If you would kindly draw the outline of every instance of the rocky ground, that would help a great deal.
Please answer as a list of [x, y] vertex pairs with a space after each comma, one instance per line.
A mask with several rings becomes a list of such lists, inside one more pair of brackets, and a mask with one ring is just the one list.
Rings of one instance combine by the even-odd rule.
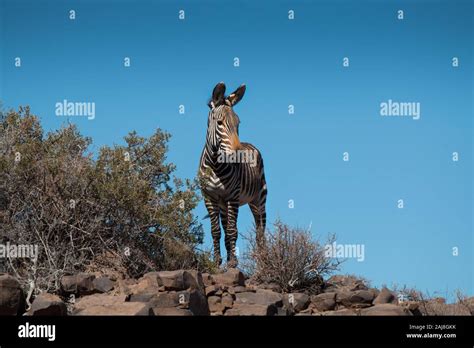
[[386, 288], [380, 290], [368, 287], [363, 281], [350, 276], [333, 276], [324, 283], [319, 294], [310, 295], [303, 293], [281, 293], [275, 284], [258, 285], [252, 284], [238, 269], [232, 269], [222, 273], [213, 275], [187, 270], [155, 272], [148, 273], [139, 279], [117, 279], [112, 276], [88, 273], [81, 273], [63, 277], [61, 281], [61, 292], [57, 294], [42, 293], [33, 300], [30, 308], [26, 309], [24, 295], [17, 279], [10, 275], [0, 273], [0, 315], [129, 315], [159, 316], [166, 315], [183, 316], [202, 315], [225, 316], [270, 315], [362, 316], [392, 315], [401, 316], [426, 315], [472, 315], [474, 311], [474, 297], [466, 299], [462, 303], [448, 304], [441, 298], [424, 301], [399, 301], [396, 293]]

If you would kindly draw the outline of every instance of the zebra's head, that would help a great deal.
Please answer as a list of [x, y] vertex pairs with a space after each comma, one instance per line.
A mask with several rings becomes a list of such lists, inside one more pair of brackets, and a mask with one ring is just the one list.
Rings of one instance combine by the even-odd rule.
[[207, 141], [211, 148], [211, 151], [216, 154], [220, 152], [226, 154], [230, 154], [240, 148], [239, 133], [239, 126], [240, 120], [233, 108], [242, 98], [246, 89], [245, 85], [242, 85], [225, 98], [225, 92], [226, 88], [225, 84], [221, 82], [216, 85], [213, 91], [211, 99], [208, 104], [210, 110], [208, 118], [208, 122]]

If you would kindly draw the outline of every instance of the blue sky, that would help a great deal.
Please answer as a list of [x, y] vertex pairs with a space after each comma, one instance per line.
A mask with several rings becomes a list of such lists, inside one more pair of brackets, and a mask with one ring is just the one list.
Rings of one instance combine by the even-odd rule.
[[[0, 98], [6, 108], [28, 105], [40, 116], [45, 129], [55, 129], [65, 122], [65, 118], [55, 116], [55, 104], [63, 100], [96, 102], [96, 119], [72, 118], [84, 134], [94, 139], [94, 151], [104, 144], [122, 143], [123, 136], [133, 129], [142, 135], [150, 135], [157, 126], [171, 133], [169, 160], [176, 163], [180, 177], [195, 177], [205, 137], [208, 99], [215, 83], [225, 81], [229, 92], [242, 83], [248, 85], [246, 94], [235, 110], [241, 119], [240, 140], [255, 144], [263, 154], [269, 191], [267, 211], [269, 222], [279, 217], [287, 223], [311, 229], [316, 238], [325, 238], [330, 232], [338, 235], [338, 243], [365, 244], [365, 262], [348, 260], [341, 271], [365, 276], [375, 285], [399, 283], [448, 297], [457, 288], [474, 295], [473, 264], [473, 96], [473, 2], [469, 1], [107, 1], [22, 1], [0, 0]], [[380, 117], [380, 103], [390, 100], [405, 102], [420, 102], [421, 119]], [[248, 231], [253, 223], [248, 207], [242, 207], [238, 224], [241, 233]], [[210, 245], [210, 225], [205, 220], [206, 244]], [[202, 203], [195, 212], [201, 217], [206, 213]], [[131, 67], [123, 67], [124, 57], [131, 57]], [[294, 104], [296, 114], [288, 115], [288, 104]], [[350, 59], [350, 67], [342, 67], [343, 56]], [[459, 57], [459, 67], [452, 67], [452, 57]], [[459, 162], [452, 162], [452, 152], [459, 152]], [[70, 9], [76, 10], [76, 20], [69, 20]], [[295, 10], [295, 20], [288, 20], [289, 9]], [[21, 68], [14, 66], [15, 57], [21, 57]], [[396, 12], [404, 10], [404, 20], [398, 20]], [[178, 20], [178, 12], [185, 10], [185, 20]], [[179, 104], [185, 105], [185, 115], [178, 113]], [[397, 208], [398, 199], [404, 199], [404, 209]], [[351, 158], [347, 163], [342, 159], [346, 150]], [[459, 256], [453, 256], [452, 247], [459, 247]], [[234, 57], [240, 58], [240, 67], [234, 67]], [[295, 201], [293, 210], [287, 205], [290, 199]], [[241, 238], [238, 242], [240, 249], [246, 248]]]

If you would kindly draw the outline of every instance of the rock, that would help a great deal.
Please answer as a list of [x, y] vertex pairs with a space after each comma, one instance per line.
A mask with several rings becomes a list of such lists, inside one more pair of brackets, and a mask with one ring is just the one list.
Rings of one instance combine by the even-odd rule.
[[197, 289], [178, 292], [170, 292], [158, 293], [149, 303], [150, 307], [154, 310], [157, 308], [162, 308], [177, 307], [190, 310], [194, 315], [209, 315], [209, 307], [208, 302], [205, 296]]
[[214, 280], [211, 274], [207, 273], [203, 273], [202, 276], [203, 282], [205, 287], [210, 286], [215, 284]]
[[36, 297], [32, 304], [30, 309], [29, 314], [33, 316], [63, 316], [67, 315], [67, 308], [65, 303], [57, 296], [52, 294], [46, 293], [42, 293]]
[[7, 274], [2, 274], [0, 277], [0, 316], [11, 315], [21, 315], [24, 311], [25, 302], [24, 299], [24, 295], [19, 282], [16, 278]]
[[225, 309], [225, 306], [222, 304], [221, 299], [220, 297], [216, 296], [210, 296], [208, 299], [208, 303], [210, 312], [218, 312], [222, 313]]
[[288, 309], [289, 308], [282, 307], [278, 307], [277, 310], [278, 311], [274, 314], [277, 316], [288, 316], [293, 314], [294, 313], [293, 311]]
[[94, 288], [93, 282], [95, 278], [95, 275], [86, 273], [79, 273], [74, 275], [67, 275], [62, 277], [60, 282], [62, 291], [68, 295], [72, 294], [80, 296], [87, 295], [97, 292]]
[[336, 293], [334, 292], [330, 292], [328, 293], [324, 293], [317, 295], [311, 296], [311, 307], [315, 308], [316, 310], [321, 312], [326, 311], [332, 310], [335, 308], [336, 302]]
[[255, 292], [256, 290], [249, 288], [248, 288], [244, 286], [235, 286], [237, 287], [232, 287], [234, 294], [240, 293], [243, 292]]
[[187, 309], [178, 308], [174, 307], [166, 307], [164, 308], [153, 308], [153, 312], [155, 316], [193, 316], [193, 313]]
[[220, 285], [235, 286], [244, 286], [245, 284], [245, 278], [242, 272], [237, 269], [233, 268], [234, 269], [230, 269], [226, 272], [218, 274], [213, 275], [213, 278], [216, 284]]
[[150, 301], [154, 298], [156, 294], [152, 293], [141, 293], [137, 294], [134, 294], [130, 295], [128, 302], [145, 302], [145, 303]]
[[110, 278], [105, 276], [100, 276], [102, 277], [96, 278], [93, 281], [93, 289], [99, 293], [106, 293], [114, 289], [115, 285], [115, 281], [110, 280]]
[[349, 299], [351, 303], [360, 303], [371, 304], [374, 299], [374, 294], [372, 291], [366, 290], [355, 290], [357, 291], [353, 291], [353, 292]]
[[184, 293], [181, 298], [177, 292], [163, 292], [161, 293], [155, 294], [155, 296], [151, 299], [149, 303], [151, 308], [161, 308], [176, 307], [180, 305], [180, 300], [182, 304], [189, 301], [189, 297], [188, 299]]
[[341, 304], [346, 307], [366, 307], [370, 306], [374, 298], [374, 293], [368, 290], [358, 290], [354, 291], [336, 291], [336, 303]]
[[379, 304], [384, 304], [388, 303], [393, 304], [398, 304], [398, 300], [396, 294], [391, 291], [385, 287], [384, 286], [373, 302], [374, 305]]
[[186, 289], [196, 289], [204, 293], [205, 286], [202, 275], [201, 273], [195, 270], [187, 270], [189, 271], [185, 271], [184, 278], [185, 285]]
[[118, 287], [119, 293], [123, 295], [128, 295], [132, 294], [134, 289], [137, 285], [138, 281], [134, 279], [127, 278], [125, 279], [118, 279], [117, 283]]
[[204, 284], [201, 273], [196, 271], [190, 271], [178, 270], [176, 271], [167, 271], [157, 272], [162, 284], [166, 290], [174, 290], [176, 291], [190, 289], [196, 289], [200, 291], [204, 292]]
[[216, 294], [216, 293], [220, 288], [218, 286], [214, 285], [210, 285], [205, 288], [205, 295], [207, 296], [211, 296]]
[[191, 289], [193, 290], [188, 290], [189, 296], [189, 298], [188, 303], [186, 308], [190, 310], [193, 314], [193, 315], [200, 316], [206, 316], [210, 314], [209, 308], [208, 304], [207, 299], [204, 294], [200, 291], [196, 289]]
[[301, 293], [289, 293], [291, 294], [287, 294], [283, 295], [283, 303], [284, 307], [293, 309], [294, 311], [299, 312], [306, 309], [308, 306], [310, 302], [310, 298], [307, 294]]
[[246, 304], [235, 304], [233, 308], [227, 310], [224, 315], [227, 316], [274, 316], [277, 312], [277, 308], [273, 305]]
[[74, 309], [73, 313], [76, 313], [89, 307], [100, 306], [112, 306], [126, 302], [127, 296], [125, 295], [120, 295], [98, 294], [93, 294], [95, 295], [90, 295], [82, 297], [76, 300], [74, 304]]
[[265, 290], [259, 289], [255, 293], [251, 292], [236, 293], [236, 304], [247, 304], [252, 305], [250, 304], [265, 305], [273, 305], [280, 308], [283, 304], [282, 295], [269, 290]]
[[177, 291], [186, 289], [184, 278], [184, 275], [185, 271], [179, 270], [177, 271], [168, 271], [156, 272], [160, 280], [160, 284], [164, 286], [166, 290], [173, 290]]
[[366, 316], [410, 316], [413, 314], [409, 310], [397, 305], [391, 304], [385, 303], [387, 304], [380, 304], [367, 308], [361, 310], [361, 315]]
[[163, 283], [159, 275], [159, 272], [149, 272], [139, 279], [137, 283], [132, 285], [128, 286], [130, 295], [131, 293], [130, 300], [132, 302], [147, 302], [151, 300], [160, 290], [164, 290]]
[[96, 305], [84, 308], [76, 313], [76, 315], [83, 316], [89, 315], [94, 316], [94, 315], [105, 316], [144, 316], [153, 315], [154, 313], [148, 304], [139, 302], [124, 302], [122, 303], [118, 303], [106, 305]]
[[370, 291], [373, 295], [374, 300], [380, 293], [380, 290], [379, 290], [375, 288], [369, 288], [368, 291]]
[[320, 313], [316, 313], [316, 315], [331, 316], [357, 316], [358, 314], [358, 312], [354, 310], [346, 308], [342, 309], [333, 311], [328, 311]]
[[228, 293], [227, 293], [222, 296], [221, 301], [221, 302], [225, 309], [231, 308], [233, 307], [233, 303], [234, 301], [232, 295]]

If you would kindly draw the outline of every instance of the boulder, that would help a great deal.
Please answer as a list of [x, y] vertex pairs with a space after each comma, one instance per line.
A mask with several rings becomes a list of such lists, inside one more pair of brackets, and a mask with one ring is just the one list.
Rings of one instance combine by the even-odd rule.
[[324, 293], [312, 296], [311, 297], [311, 307], [320, 312], [332, 310], [335, 308], [336, 304], [336, 293], [334, 292], [330, 292], [328, 293]]
[[25, 302], [24, 299], [24, 295], [19, 282], [16, 278], [7, 274], [0, 274], [0, 316], [11, 315], [21, 315], [24, 311]]
[[358, 312], [354, 310], [346, 308], [342, 309], [333, 311], [327, 311], [319, 313], [316, 313], [316, 315], [329, 316], [357, 316], [358, 314]]
[[63, 293], [70, 295], [72, 294], [80, 296], [92, 294], [98, 292], [94, 287], [93, 282], [95, 279], [95, 275], [86, 273], [79, 273], [74, 275], [67, 275], [62, 277], [60, 283]]
[[118, 292], [123, 295], [130, 295], [134, 292], [134, 288], [137, 286], [138, 282], [137, 280], [129, 278], [125, 278], [127, 279], [118, 279], [116, 284], [118, 289]]
[[196, 289], [202, 291], [200, 292], [204, 292], [205, 286], [202, 275], [201, 273], [195, 270], [187, 270], [185, 274], [185, 285], [187, 289]]
[[344, 291], [336, 291], [336, 303], [341, 304], [346, 307], [366, 307], [370, 306], [374, 298], [374, 294], [372, 291], [366, 290], [347, 291], [343, 290]]
[[189, 289], [196, 289], [204, 293], [204, 288], [205, 288], [201, 273], [196, 271], [176, 270], [178, 271], [168, 271], [156, 272], [161, 281], [161, 285], [164, 285], [165, 290], [172, 291], [177, 291]]
[[222, 304], [226, 309], [234, 307], [233, 306], [234, 300], [233, 301], [233, 297], [230, 293], [226, 293], [222, 296], [221, 301]]
[[148, 304], [139, 302], [124, 302], [122, 303], [117, 303], [106, 305], [106, 304], [90, 306], [83, 309], [75, 313], [76, 315], [83, 316], [96, 316], [94, 315], [103, 316], [143, 316], [154, 315], [153, 311]]
[[110, 279], [110, 278], [106, 276], [102, 276], [94, 279], [92, 285], [94, 290], [99, 293], [106, 293], [114, 289], [115, 285], [115, 282]]
[[149, 303], [150, 307], [154, 310], [157, 308], [163, 308], [176, 307], [184, 309], [188, 309], [194, 315], [209, 315], [209, 307], [208, 302], [205, 296], [198, 290], [194, 289], [190, 290], [178, 292], [165, 292], [155, 295]]
[[192, 289], [194, 290], [188, 290], [189, 298], [187, 306], [184, 306], [184, 308], [188, 309], [194, 314], [192, 315], [201, 316], [206, 316], [210, 314], [208, 303], [206, 298], [204, 294], [200, 291], [196, 289]]
[[364, 316], [411, 316], [412, 314], [408, 309], [392, 304], [387, 303], [385, 304], [380, 304], [367, 308], [361, 310], [361, 315]]
[[208, 299], [208, 304], [210, 312], [217, 312], [222, 314], [224, 312], [225, 308], [221, 301], [221, 298], [217, 296], [210, 296]]
[[112, 306], [118, 304], [124, 303], [127, 299], [127, 295], [120, 295], [98, 294], [91, 295], [85, 296], [76, 300], [74, 304], [74, 309], [73, 313], [77, 313], [89, 307], [100, 306]]
[[388, 303], [393, 304], [398, 304], [398, 300], [396, 294], [385, 287], [382, 288], [382, 289], [376, 297], [373, 302], [374, 305], [379, 304], [384, 304]]
[[215, 284], [214, 280], [211, 274], [207, 273], [203, 273], [202, 276], [203, 282], [205, 287], [210, 286]]
[[232, 287], [232, 289], [234, 293], [235, 294], [243, 292], [254, 292], [257, 290], [249, 288], [248, 288], [244, 286], [235, 286], [237, 287]]
[[174, 307], [164, 307], [162, 308], [154, 308], [152, 309], [155, 316], [193, 316], [193, 313], [187, 309], [178, 308]]
[[211, 296], [216, 294], [216, 293], [220, 288], [216, 285], [210, 285], [205, 288], [205, 295], [207, 296]]
[[294, 311], [287, 309], [289, 308], [282, 307], [278, 307], [277, 310], [278, 311], [274, 314], [277, 316], [288, 316], [294, 314]]
[[176, 307], [180, 305], [180, 302], [184, 304], [185, 302], [189, 301], [189, 297], [188, 299], [185, 294], [180, 295], [176, 292], [163, 292], [161, 293], [155, 294], [155, 295], [149, 302], [150, 306], [153, 308], [159, 308]]
[[299, 312], [306, 309], [308, 306], [310, 302], [310, 298], [307, 294], [301, 293], [289, 293], [291, 294], [287, 294], [283, 295], [283, 303], [284, 307], [291, 309], [297, 312]]
[[42, 293], [35, 298], [31, 306], [29, 313], [29, 315], [36, 316], [63, 316], [67, 315], [67, 309], [66, 305], [57, 295], [46, 293]]
[[264, 290], [260, 289], [255, 292], [244, 292], [235, 294], [236, 298], [235, 304], [246, 304], [253, 305], [251, 304], [264, 305], [273, 305], [280, 308], [283, 304], [282, 295], [274, 292], [270, 290]]
[[221, 285], [232, 286], [244, 286], [245, 284], [245, 278], [242, 272], [237, 269], [233, 268], [231, 269], [230, 269], [226, 272], [218, 274], [213, 275], [213, 278], [215, 282], [215, 284]]
[[130, 302], [147, 302], [151, 300], [157, 293], [164, 289], [163, 283], [159, 275], [159, 272], [149, 272], [139, 279], [136, 284], [132, 284], [128, 286], [128, 292], [130, 295]]
[[224, 315], [227, 316], [272, 316], [277, 314], [277, 308], [273, 305], [246, 304], [235, 304], [233, 308], [227, 310]]

